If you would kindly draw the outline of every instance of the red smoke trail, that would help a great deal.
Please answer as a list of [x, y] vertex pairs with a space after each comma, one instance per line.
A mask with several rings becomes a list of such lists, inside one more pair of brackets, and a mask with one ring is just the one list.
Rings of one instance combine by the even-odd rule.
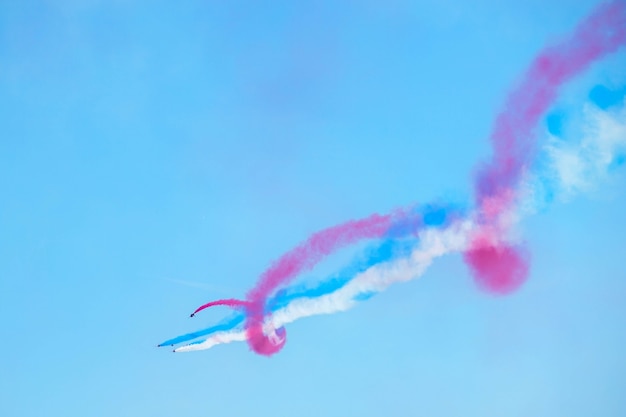
[[[514, 199], [514, 192], [524, 171], [532, 159], [535, 143], [533, 132], [540, 118], [553, 103], [561, 85], [587, 68], [590, 64], [623, 45], [626, 40], [626, 8], [624, 2], [611, 2], [600, 6], [576, 28], [572, 35], [560, 44], [547, 48], [536, 57], [517, 88], [508, 96], [504, 109], [496, 119], [491, 137], [494, 155], [491, 161], [480, 167], [475, 185], [477, 206], [483, 223], [492, 226], [499, 216], [509, 208]], [[528, 269], [527, 255], [516, 248], [498, 241], [502, 231], [494, 230], [482, 230], [473, 239], [465, 258], [480, 286], [496, 293], [507, 293], [516, 289], [524, 282]]]
[[223, 299], [207, 303], [197, 308], [191, 315], [192, 317], [197, 313], [207, 308], [215, 306], [219, 306], [221, 305], [230, 307], [235, 308], [239, 307], [246, 308], [249, 304], [248, 302], [236, 299]]

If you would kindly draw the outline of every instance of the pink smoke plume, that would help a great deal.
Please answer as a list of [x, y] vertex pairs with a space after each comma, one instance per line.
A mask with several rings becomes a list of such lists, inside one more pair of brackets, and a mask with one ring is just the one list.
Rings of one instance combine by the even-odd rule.
[[[508, 97], [503, 110], [496, 119], [491, 136], [493, 151], [492, 160], [480, 167], [475, 185], [477, 206], [483, 223], [491, 226], [511, 206], [515, 199], [514, 190], [532, 158], [535, 146], [533, 132], [540, 118], [553, 103], [561, 86], [567, 81], [584, 70], [596, 60], [614, 51], [626, 42], [626, 8], [624, 2], [611, 2], [600, 6], [576, 28], [571, 36], [559, 44], [547, 48], [536, 57], [517, 88]], [[464, 258], [480, 287], [495, 293], [504, 294], [513, 291], [524, 282], [528, 271], [528, 254], [522, 249], [502, 243], [498, 237], [503, 231], [493, 234], [478, 230]]]

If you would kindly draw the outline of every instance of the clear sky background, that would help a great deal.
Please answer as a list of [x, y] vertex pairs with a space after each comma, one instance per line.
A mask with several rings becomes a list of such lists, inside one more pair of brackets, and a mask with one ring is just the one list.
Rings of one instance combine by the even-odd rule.
[[[458, 254], [439, 259], [421, 280], [397, 286], [346, 313], [305, 319], [289, 326], [286, 349], [269, 359], [251, 354], [243, 342], [196, 353], [174, 354], [154, 346], [167, 338], [216, 322], [224, 312], [217, 310], [192, 319], [187, 316], [197, 305], [221, 297], [242, 297], [269, 263], [314, 231], [350, 219], [414, 203], [445, 199], [468, 202], [475, 163], [489, 156], [488, 136], [491, 124], [506, 95], [539, 49], [569, 32], [598, 2], [585, 0], [553, 1], [370, 0], [358, 1], [62, 1], [0, 0], [0, 321], [0, 415], [5, 416], [449, 416], [626, 416], [626, 266], [626, 181], [620, 177], [566, 203], [557, 203], [520, 225], [534, 257], [530, 279], [520, 291], [503, 299], [478, 291]], [[624, 86], [624, 50], [568, 86], [562, 106], [582, 106], [594, 85]]]

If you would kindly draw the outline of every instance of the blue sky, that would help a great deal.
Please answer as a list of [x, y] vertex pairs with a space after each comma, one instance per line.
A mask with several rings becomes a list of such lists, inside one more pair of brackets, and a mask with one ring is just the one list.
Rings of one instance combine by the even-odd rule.
[[[191, 319], [187, 315], [201, 303], [220, 297], [241, 297], [271, 261], [318, 229], [350, 219], [414, 203], [443, 199], [463, 202], [471, 195], [471, 176], [477, 161], [487, 157], [490, 126], [507, 93], [541, 47], [567, 33], [598, 2], [436, 1], [257, 2], [253, 1], [0, 1], [0, 316], [5, 337], [0, 349], [0, 416], [169, 416], [179, 414], [245, 416], [377, 416], [382, 415], [617, 416], [626, 414], [626, 361], [624, 356], [626, 227], [622, 219], [626, 202], [623, 177], [525, 220], [521, 228], [534, 256], [530, 279], [520, 291], [502, 299], [478, 291], [458, 255], [439, 260], [421, 280], [396, 287], [344, 314], [307, 319], [290, 326], [287, 348], [270, 359], [251, 354], [244, 344], [217, 347], [204, 352], [175, 355], [154, 346], [163, 340], [220, 319], [222, 311]], [[567, 88], [554, 111], [565, 111], [597, 97], [599, 84], [624, 93], [624, 51], [595, 67]]]

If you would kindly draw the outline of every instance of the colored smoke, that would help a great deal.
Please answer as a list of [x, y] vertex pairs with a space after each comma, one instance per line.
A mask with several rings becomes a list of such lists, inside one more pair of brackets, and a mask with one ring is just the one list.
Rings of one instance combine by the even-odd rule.
[[[348, 310], [360, 300], [382, 291], [393, 283], [407, 281], [420, 276], [435, 258], [451, 252], [461, 252], [479, 288], [495, 294], [509, 294], [522, 286], [528, 276], [530, 255], [526, 248], [510, 243], [511, 214], [528, 194], [524, 188], [537, 148], [536, 130], [540, 119], [553, 104], [563, 84], [589, 67], [593, 62], [614, 51], [626, 42], [626, 5], [622, 2], [616, 1], [601, 5], [563, 41], [542, 51], [533, 61], [516, 88], [508, 95], [503, 108], [496, 118], [490, 138], [493, 149], [492, 159], [478, 166], [474, 187], [475, 210], [464, 216], [450, 216], [444, 211], [399, 210], [387, 215], [375, 214], [364, 219], [350, 221], [318, 232], [274, 262], [261, 276], [257, 284], [247, 293], [246, 300], [225, 299], [205, 304], [195, 311], [218, 305], [226, 305], [238, 310], [236, 317], [217, 326], [169, 340], [179, 342], [201, 334], [209, 336], [206, 340], [180, 347], [176, 351], [203, 350], [221, 343], [246, 340], [254, 352], [269, 356], [279, 351], [286, 343], [285, 325], [299, 318]], [[324, 282], [317, 288], [302, 291], [286, 288], [299, 274], [310, 270], [331, 253], [352, 244], [371, 239], [384, 239], [383, 243], [368, 262], [342, 277]], [[602, 142], [599, 153], [603, 168], [615, 160], [614, 153], [624, 139], [619, 132], [618, 137]], [[554, 159], [569, 168], [585, 165], [578, 163], [567, 165], [568, 161], [578, 161], [566, 153], [553, 150]], [[570, 172], [559, 167], [561, 178], [566, 182], [574, 177], [566, 175]], [[397, 244], [400, 251], [384, 252]]]

